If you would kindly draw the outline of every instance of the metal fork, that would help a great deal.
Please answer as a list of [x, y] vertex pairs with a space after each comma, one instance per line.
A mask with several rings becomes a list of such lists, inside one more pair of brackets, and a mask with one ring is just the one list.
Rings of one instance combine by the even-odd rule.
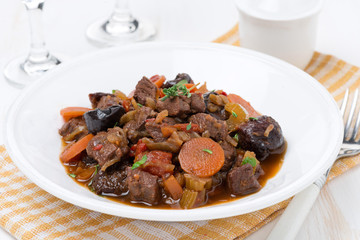
[[[271, 232], [267, 239], [268, 240], [290, 240], [295, 238], [299, 230], [311, 209], [320, 192], [321, 188], [325, 185], [327, 179], [331, 168], [329, 168], [323, 175], [312, 184], [304, 190], [296, 195], [292, 200]], [[346, 109], [348, 109], [349, 89], [347, 89], [345, 93], [343, 101], [340, 108], [341, 113], [345, 122], [343, 143], [336, 159], [337, 160], [341, 158], [355, 155], [360, 153], [360, 140], [356, 140], [360, 125], [360, 110], [355, 120], [354, 116], [358, 104], [360, 104], [359, 96], [359, 92], [358, 88], [354, 93], [354, 96], [350, 107], [350, 111], [346, 121]], [[355, 121], [355, 127], [351, 128], [353, 121]]]

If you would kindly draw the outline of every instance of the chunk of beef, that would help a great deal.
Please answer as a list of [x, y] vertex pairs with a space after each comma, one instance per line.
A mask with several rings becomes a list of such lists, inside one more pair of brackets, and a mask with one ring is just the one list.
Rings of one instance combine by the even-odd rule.
[[138, 109], [135, 114], [134, 120], [132, 120], [125, 124], [123, 128], [126, 132], [127, 136], [131, 141], [131, 142], [136, 143], [139, 139], [143, 137], [148, 136], [148, 134], [145, 130], [145, 121], [150, 118], [154, 118], [157, 114], [150, 108], [145, 106]]
[[155, 141], [156, 142], [161, 142], [166, 140], [166, 139], [163, 135], [161, 129], [162, 124], [158, 124], [154, 122], [156, 121], [147, 121], [145, 125], [146, 130], [149, 134]]
[[201, 113], [205, 112], [205, 104], [204, 100], [201, 95], [202, 94], [194, 93], [191, 96], [191, 101], [190, 106], [192, 114], [193, 113]]
[[248, 122], [244, 123], [239, 126], [239, 144], [243, 149], [255, 152], [257, 158], [260, 162], [267, 158], [270, 154], [277, 153], [281, 153], [284, 149], [285, 143], [280, 126], [274, 119], [268, 116], [261, 116], [256, 119], [249, 120]]
[[230, 144], [230, 143], [226, 141], [222, 141], [220, 144], [224, 151], [225, 159], [224, 164], [220, 171], [228, 171], [231, 167], [232, 166], [234, 161], [236, 157], [236, 148]]
[[105, 109], [115, 105], [120, 105], [122, 104], [122, 100], [114, 95], [112, 94], [100, 92], [95, 92], [97, 93], [93, 93], [89, 94], [89, 99], [92, 105], [92, 108], [96, 108]]
[[254, 173], [253, 167], [248, 163], [239, 167], [235, 167], [230, 170], [227, 175], [227, 186], [230, 191], [231, 194], [238, 195], [244, 195], [256, 192], [261, 189], [261, 186], [257, 180], [257, 178]]
[[123, 168], [123, 169], [115, 171], [109, 172], [100, 170], [94, 177], [91, 184], [96, 194], [100, 195], [101, 194], [112, 194], [118, 196], [128, 191], [127, 180], [126, 182], [127, 173], [126, 168]]
[[129, 191], [129, 196], [132, 201], [143, 201], [152, 205], [155, 205], [159, 203], [161, 197], [161, 193], [160, 188], [158, 182], [158, 177], [147, 172], [143, 171], [139, 169], [131, 169], [129, 166], [127, 169], [127, 183]]
[[122, 100], [119, 98], [115, 96], [112, 95], [102, 96], [101, 98], [97, 105], [97, 108], [102, 109], [106, 109], [112, 106], [122, 105]]
[[204, 131], [209, 131], [210, 135], [210, 137], [216, 140], [217, 141], [225, 140], [228, 131], [226, 122], [221, 120], [218, 120], [208, 114], [202, 113], [197, 113], [199, 114], [192, 115], [189, 119], [189, 121], [195, 124], [198, 124], [200, 128]]
[[187, 97], [182, 95], [180, 96], [172, 97], [168, 98], [164, 101], [163, 102], [160, 98], [157, 102], [156, 105], [156, 109], [160, 112], [164, 110], [168, 110], [168, 115], [173, 117], [186, 118], [188, 114], [195, 113], [204, 112], [205, 110], [205, 104], [200, 94], [196, 94], [192, 94], [190, 98]]
[[[241, 167], [242, 165], [242, 163], [244, 156], [245, 155], [241, 153], [237, 155], [235, 161], [233, 165], [233, 168], [237, 167]], [[255, 168], [255, 172], [254, 175], [257, 180], [260, 176], [261, 176], [265, 174], [265, 173], [261, 167], [260, 164], [257, 164]]]
[[186, 79], [187, 83], [194, 84], [193, 80], [191, 78], [188, 74], [184, 73], [179, 73], [174, 80], [170, 80], [165, 82], [163, 86], [163, 88], [169, 88], [173, 86], [179, 82]]
[[75, 117], [77, 118], [73, 118], [63, 124], [63, 126], [59, 129], [59, 133], [63, 138], [66, 141], [70, 141], [77, 140], [88, 134], [88, 130], [85, 122], [83, 117]]
[[119, 127], [109, 129], [107, 132], [100, 132], [94, 137], [90, 141], [86, 149], [88, 155], [97, 161], [101, 167], [103, 171], [108, 167], [117, 162], [121, 160], [122, 157], [126, 156], [129, 151], [128, 142], [125, 132]]
[[156, 85], [150, 81], [150, 80], [145, 77], [144, 77], [137, 83], [134, 94], [134, 99], [139, 103], [143, 105], [147, 104], [146, 103], [146, 98], [148, 98], [148, 97], [154, 100], [155, 101], [157, 89]]

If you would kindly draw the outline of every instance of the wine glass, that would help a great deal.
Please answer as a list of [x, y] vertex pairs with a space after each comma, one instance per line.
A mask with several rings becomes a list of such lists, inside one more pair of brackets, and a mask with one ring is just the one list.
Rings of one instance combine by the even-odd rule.
[[101, 20], [94, 23], [89, 26], [86, 32], [86, 35], [90, 41], [98, 45], [106, 47], [108, 46], [121, 45], [123, 44], [148, 40], [153, 37], [157, 33], [153, 25], [147, 22], [141, 21], [139, 22], [131, 13], [129, 7], [129, 0], [116, 0], [115, 8], [109, 19], [105, 20]]
[[42, 15], [43, 7], [45, 0], [22, 0], [22, 1], [26, 8], [29, 17], [31, 38], [30, 53], [26, 56], [22, 56], [14, 59], [5, 66], [4, 71], [5, 78], [12, 84], [18, 87], [23, 87], [27, 85], [32, 82], [44, 73], [49, 70], [61, 63], [61, 61], [49, 53], [46, 47], [43, 34]]

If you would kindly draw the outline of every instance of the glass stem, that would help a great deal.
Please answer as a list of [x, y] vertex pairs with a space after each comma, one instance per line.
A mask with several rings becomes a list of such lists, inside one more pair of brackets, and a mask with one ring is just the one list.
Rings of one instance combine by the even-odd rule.
[[30, 25], [31, 43], [30, 48], [30, 52], [28, 57], [28, 61], [34, 64], [46, 62], [49, 57], [49, 51], [47, 50], [44, 38], [43, 29], [42, 15], [44, 2], [45, 0], [30, 1], [22, 0], [26, 7], [29, 19]]
[[129, 6], [129, 0], [116, 0], [115, 8], [111, 18], [116, 21], [123, 22], [125, 21], [130, 22], [133, 20], [133, 17], [130, 11]]

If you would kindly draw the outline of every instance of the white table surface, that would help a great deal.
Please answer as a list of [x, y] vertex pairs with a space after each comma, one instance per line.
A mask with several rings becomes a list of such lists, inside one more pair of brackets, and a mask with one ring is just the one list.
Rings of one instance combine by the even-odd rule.
[[[148, 19], [155, 24], [159, 31], [155, 41], [186, 41], [209, 42], [228, 30], [237, 22], [237, 13], [231, 0], [132, 0], [131, 5], [135, 16]], [[325, 186], [302, 227], [296, 239], [300, 240], [311, 239], [360, 239], [360, 193], [358, 185], [360, 181], [360, 166], [355, 168], [336, 178]], [[53, 52], [66, 56], [69, 61], [75, 57], [98, 49], [87, 42], [84, 33], [88, 24], [110, 13], [114, 4], [114, 0], [63, 0], [59, 1], [47, 0], [44, 9], [44, 25], [48, 48]], [[317, 51], [334, 55], [360, 67], [360, 0], [325, 0], [325, 6], [319, 17], [319, 25]], [[0, 0], [0, 66], [1, 70], [9, 60], [19, 55], [27, 53], [29, 44], [29, 32], [27, 15], [21, 1], [7, 0]], [[3, 76], [0, 74], [0, 126], [4, 123], [5, 110], [20, 91], [8, 85]], [[265, 239], [273, 227], [277, 220], [275, 220], [247, 238], [252, 240]], [[14, 239], [0, 228], [0, 239]], [[0, 145], [4, 140], [0, 133]]]

